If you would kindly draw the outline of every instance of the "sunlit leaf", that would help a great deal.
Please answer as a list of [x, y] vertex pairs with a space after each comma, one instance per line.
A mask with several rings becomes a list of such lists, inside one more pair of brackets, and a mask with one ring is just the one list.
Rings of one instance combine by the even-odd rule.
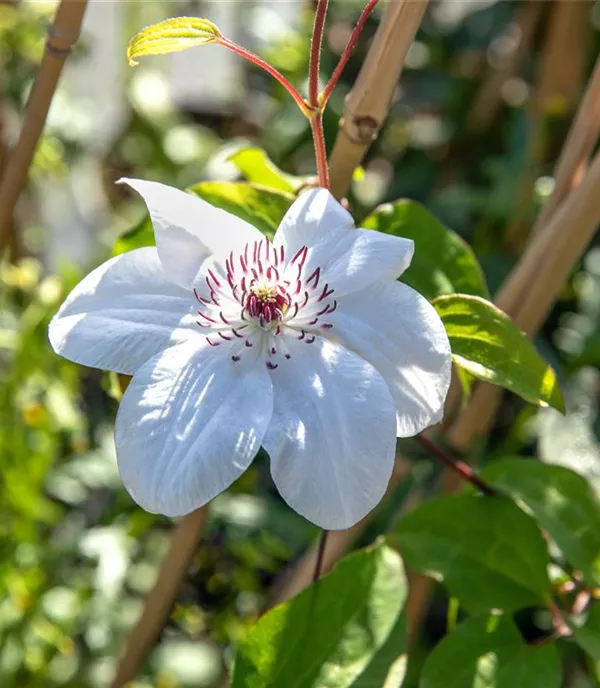
[[191, 187], [190, 190], [204, 200], [245, 220], [259, 229], [263, 233], [272, 238], [284, 215], [294, 200], [294, 196], [288, 193], [267, 188], [254, 184], [239, 182], [202, 182]]
[[288, 688], [366, 688], [370, 686], [383, 686], [388, 678], [395, 686], [400, 685], [403, 676], [398, 664], [390, 665], [406, 651], [406, 620], [403, 612], [406, 595], [406, 583], [401, 559], [395, 551], [384, 544], [378, 544], [347, 557], [328, 575], [293, 599], [271, 610], [245, 635], [238, 647], [231, 688], [256, 688], [264, 686], [284, 686]]
[[246, 180], [252, 183], [261, 185], [265, 187], [290, 193], [295, 193], [300, 186], [305, 182], [307, 178], [290, 175], [279, 169], [269, 158], [264, 150], [256, 147], [248, 147], [239, 150], [230, 156], [229, 160], [234, 163]]
[[137, 58], [144, 56], [165, 54], [184, 50], [190, 48], [214, 42], [220, 38], [221, 34], [216, 25], [208, 20], [195, 17], [178, 17], [163, 21], [145, 28], [131, 39], [128, 45], [127, 55], [129, 64], [133, 66], [137, 64]]
[[410, 238], [415, 242], [415, 253], [409, 269], [402, 275], [402, 280], [430, 299], [441, 295], [459, 292], [487, 297], [488, 291], [482, 271], [471, 248], [460, 236], [444, 225], [423, 206], [413, 201], [402, 200], [392, 204], [386, 204], [379, 207], [361, 223], [362, 226], [398, 236]]
[[590, 585], [600, 585], [594, 563], [600, 555], [600, 502], [585, 479], [566, 468], [544, 464], [539, 461], [515, 458], [493, 462], [483, 473], [486, 480], [524, 504], [533, 514], [540, 525], [549, 533], [563, 553], [568, 562], [581, 571]]
[[146, 246], [151, 246], [155, 245], [155, 241], [153, 227], [149, 215], [146, 215], [135, 225], [129, 230], [117, 238], [113, 246], [112, 254], [117, 255], [132, 250]]
[[446, 636], [434, 649], [428, 657], [423, 668], [419, 688], [559, 688], [562, 682], [562, 674], [558, 654], [555, 646], [549, 644], [537, 647], [526, 645], [512, 620], [504, 616], [470, 618], [460, 624], [453, 633]]
[[476, 380], [465, 368], [456, 365], [455, 370], [458, 381], [460, 385], [464, 402], [468, 401], [471, 397], [473, 386]]
[[555, 408], [564, 412], [564, 401], [554, 371], [540, 356], [532, 343], [500, 309], [484, 299], [472, 295], [457, 294], [435, 298], [433, 303], [445, 326], [449, 337], [454, 362], [479, 379], [504, 387], [532, 403]]
[[511, 611], [541, 603], [549, 592], [550, 584], [546, 571], [549, 560], [547, 546], [535, 521], [511, 501], [503, 498], [462, 495], [431, 500], [404, 517], [396, 527], [395, 537], [407, 562], [415, 569], [445, 583], [451, 594], [459, 599], [464, 607], [474, 612], [481, 612], [496, 608]]

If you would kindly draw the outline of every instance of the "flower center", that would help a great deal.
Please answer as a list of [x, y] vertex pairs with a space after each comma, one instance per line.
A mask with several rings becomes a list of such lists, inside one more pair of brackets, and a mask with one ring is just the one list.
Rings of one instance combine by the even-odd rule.
[[258, 320], [261, 327], [267, 328], [282, 321], [284, 315], [290, 304], [290, 299], [283, 285], [263, 280], [261, 280], [251, 284], [246, 294], [245, 305], [245, 310], [248, 315]]
[[333, 327], [327, 316], [336, 310], [337, 302], [333, 295], [335, 290], [323, 278], [320, 267], [310, 263], [308, 246], [301, 247], [290, 259], [286, 259], [284, 247], [273, 247], [266, 238], [246, 245], [241, 253], [236, 256], [232, 251], [221, 265], [214, 265], [206, 270], [203, 283], [198, 284], [194, 291], [197, 302], [198, 325], [206, 331], [206, 340], [210, 346], [218, 346], [226, 341], [233, 345], [231, 356], [232, 362], [238, 362], [248, 349], [258, 352], [270, 370], [276, 369], [281, 361], [289, 360], [291, 356], [283, 338], [278, 337], [283, 331], [307, 344], [313, 343], [318, 335], [323, 335]]

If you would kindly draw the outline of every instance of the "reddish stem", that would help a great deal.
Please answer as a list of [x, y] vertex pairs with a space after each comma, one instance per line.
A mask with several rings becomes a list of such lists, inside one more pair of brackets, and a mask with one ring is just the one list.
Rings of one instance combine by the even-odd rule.
[[483, 493], [489, 496], [497, 495], [496, 491], [474, 472], [468, 464], [456, 459], [448, 454], [439, 446], [422, 435], [418, 435], [414, 439], [431, 454], [440, 460], [452, 470], [459, 474], [462, 478], [475, 486]]
[[276, 79], [290, 94], [304, 115], [308, 117], [311, 110], [300, 93], [294, 87], [279, 71], [253, 53], [224, 37], [217, 39], [218, 44], [247, 59], [264, 70]]
[[338, 82], [342, 73], [345, 68], [356, 45], [358, 39], [369, 17], [377, 4], [378, 0], [370, 0], [364, 9], [354, 29], [333, 73], [321, 96], [321, 102], [324, 107]]
[[326, 147], [323, 128], [322, 115], [321, 111], [313, 114], [310, 120], [315, 149], [315, 153], [316, 163], [319, 180], [319, 186], [326, 189], [330, 189]]
[[329, 0], [318, 0], [313, 29], [311, 44], [311, 51], [309, 69], [309, 101], [312, 106], [318, 106], [318, 94], [319, 78], [320, 60], [324, 28], [328, 5]]

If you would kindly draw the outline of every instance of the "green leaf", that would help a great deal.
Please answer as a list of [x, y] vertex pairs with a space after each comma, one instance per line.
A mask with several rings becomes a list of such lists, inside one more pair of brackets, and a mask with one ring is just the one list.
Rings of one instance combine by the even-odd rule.
[[293, 194], [306, 181], [307, 177], [298, 177], [287, 174], [278, 168], [269, 158], [264, 150], [254, 147], [246, 147], [236, 152], [229, 157], [230, 161], [234, 163], [241, 173], [248, 181], [268, 188], [282, 191]]
[[128, 45], [127, 55], [130, 66], [138, 65], [136, 59], [143, 56], [163, 54], [180, 51], [190, 48], [214, 42], [222, 37], [220, 32], [216, 25], [208, 20], [195, 17], [178, 17], [163, 21], [145, 28], [131, 39]]
[[422, 505], [403, 518], [396, 528], [395, 537], [406, 560], [414, 569], [445, 583], [452, 596], [458, 597], [464, 607], [474, 613], [493, 609], [514, 610], [543, 603], [550, 590], [547, 568], [549, 561], [547, 546], [535, 521], [513, 502], [506, 499], [466, 494], [432, 500]]
[[473, 617], [460, 624], [453, 633], [446, 636], [431, 652], [424, 665], [419, 688], [559, 688], [562, 681], [562, 673], [557, 648], [552, 645], [533, 647], [524, 643], [513, 621], [505, 616], [497, 617]]
[[406, 651], [406, 620], [403, 612], [406, 595], [406, 581], [400, 556], [386, 544], [379, 544], [346, 557], [332, 572], [293, 599], [275, 608], [262, 617], [243, 639], [238, 647], [231, 688], [263, 688], [267, 686], [284, 686], [288, 688], [364, 688], [384, 685], [390, 664]]
[[472, 392], [473, 386], [476, 380], [465, 368], [456, 365], [455, 369], [456, 375], [461, 388], [462, 393], [463, 403], [464, 403], [470, 399]]
[[534, 460], [522, 459], [505, 459], [492, 463], [483, 473], [484, 477], [497, 488], [506, 492], [513, 498], [522, 502], [533, 514], [539, 523], [552, 537], [569, 563], [582, 572], [587, 583], [592, 586], [600, 584], [598, 573], [595, 569], [594, 562], [600, 555], [600, 503], [590, 486], [583, 477], [565, 467], [548, 465]]
[[282, 191], [278, 191], [253, 184], [241, 182], [201, 182], [191, 187], [190, 190], [206, 201], [235, 215], [252, 224], [271, 239], [285, 214], [294, 200], [294, 195]]
[[118, 255], [142, 247], [155, 245], [155, 241], [153, 227], [149, 215], [146, 215], [132, 228], [119, 237], [118, 237], [113, 246], [112, 255]]
[[470, 246], [457, 234], [445, 226], [422, 205], [412, 201], [402, 200], [392, 204], [385, 204], [376, 209], [360, 226], [411, 239], [415, 242], [415, 253], [410, 266], [401, 279], [431, 300], [437, 296], [459, 292], [487, 297], [488, 291], [482, 271]]
[[573, 624], [575, 639], [578, 645], [596, 661], [600, 661], [600, 605], [597, 603], [592, 605], [582, 624], [576, 623]]
[[554, 371], [542, 358], [526, 335], [520, 331], [507, 315], [490, 302], [475, 296], [457, 294], [437, 298], [432, 302], [444, 324], [449, 337], [454, 362], [477, 378], [503, 387], [517, 394], [529, 402], [543, 406], [550, 406], [564, 412], [564, 401]]

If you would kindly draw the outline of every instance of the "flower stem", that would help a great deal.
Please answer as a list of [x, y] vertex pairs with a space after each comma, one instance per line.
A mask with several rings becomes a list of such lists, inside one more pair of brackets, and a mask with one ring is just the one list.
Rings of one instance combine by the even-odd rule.
[[421, 446], [455, 472], [462, 478], [473, 485], [484, 494], [489, 496], [493, 496], [497, 494], [496, 490], [488, 484], [472, 470], [470, 466], [464, 462], [456, 459], [448, 454], [439, 446], [422, 435], [419, 435], [414, 438]]
[[258, 56], [227, 38], [221, 37], [216, 42], [220, 45], [243, 57], [263, 69], [272, 76], [285, 88], [295, 101], [301, 111], [305, 116], [309, 117], [312, 109], [302, 96], [286, 78], [276, 69]]
[[369, 17], [377, 4], [378, 0], [369, 0], [360, 17], [341, 56], [339, 61], [329, 81], [320, 97], [321, 104], [324, 106], [327, 102], [333, 90], [337, 84], [343, 72], [356, 45], [358, 39]]
[[319, 76], [320, 60], [325, 20], [327, 12], [329, 0], [318, 0], [311, 41], [311, 49], [309, 69], [309, 101], [312, 106], [318, 107], [318, 94]]
[[327, 541], [328, 531], [322, 530], [321, 534], [320, 534], [316, 560], [315, 567], [313, 575], [313, 584], [320, 579], [324, 555], [325, 550]]
[[315, 112], [310, 119], [315, 151], [316, 163], [319, 181], [319, 185], [323, 188], [330, 189], [327, 155], [323, 127], [322, 112]]

